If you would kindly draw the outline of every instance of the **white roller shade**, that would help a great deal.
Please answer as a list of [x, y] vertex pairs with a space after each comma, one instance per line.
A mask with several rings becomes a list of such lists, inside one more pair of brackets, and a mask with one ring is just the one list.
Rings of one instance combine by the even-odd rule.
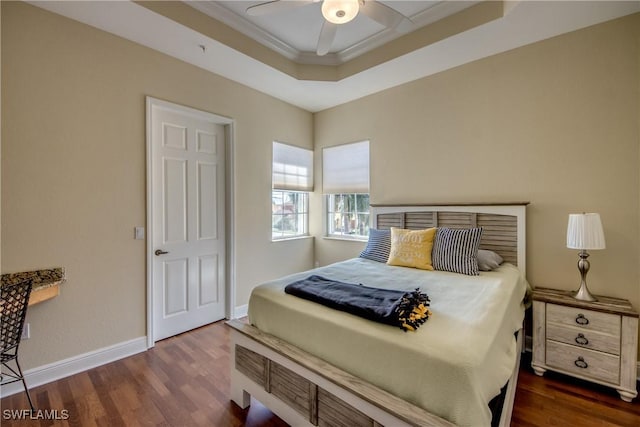
[[369, 193], [369, 141], [348, 144], [332, 147], [323, 148], [323, 193], [327, 194], [348, 193]]
[[272, 188], [276, 190], [291, 191], [313, 191], [313, 151], [277, 142], [273, 142]]

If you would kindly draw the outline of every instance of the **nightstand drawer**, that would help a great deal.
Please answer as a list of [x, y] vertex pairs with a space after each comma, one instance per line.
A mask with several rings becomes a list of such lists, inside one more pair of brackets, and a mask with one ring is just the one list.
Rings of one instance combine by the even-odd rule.
[[553, 323], [570, 326], [587, 330], [593, 330], [617, 337], [620, 337], [621, 319], [620, 315], [599, 312], [566, 306], [562, 306], [554, 304], [547, 304], [546, 313], [547, 324]]
[[620, 357], [591, 350], [580, 348], [574, 346], [547, 340], [546, 345], [546, 364], [550, 367], [569, 372], [588, 379], [590, 378], [615, 384], [619, 384]]
[[581, 348], [585, 348], [604, 352], [616, 355], [620, 355], [620, 338], [617, 336], [599, 333], [598, 332], [577, 327], [561, 325], [553, 323], [548, 323], [546, 330], [546, 338], [552, 340], [576, 346]]

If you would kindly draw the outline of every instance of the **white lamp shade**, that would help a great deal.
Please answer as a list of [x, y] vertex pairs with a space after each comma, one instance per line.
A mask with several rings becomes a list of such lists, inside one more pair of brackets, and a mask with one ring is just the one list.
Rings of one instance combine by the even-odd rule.
[[358, 0], [324, 0], [321, 8], [323, 16], [330, 22], [336, 24], [343, 24], [348, 22], [355, 18], [359, 10], [359, 4]]
[[567, 229], [567, 248], [586, 250], [597, 249], [603, 249], [606, 247], [602, 224], [599, 213], [584, 213], [582, 214], [570, 214]]

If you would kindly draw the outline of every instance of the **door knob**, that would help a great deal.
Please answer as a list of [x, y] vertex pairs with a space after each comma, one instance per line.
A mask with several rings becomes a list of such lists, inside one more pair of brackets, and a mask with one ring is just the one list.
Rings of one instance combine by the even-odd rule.
[[158, 249], [154, 252], [156, 256], [165, 255], [163, 254], [168, 254], [169, 252]]

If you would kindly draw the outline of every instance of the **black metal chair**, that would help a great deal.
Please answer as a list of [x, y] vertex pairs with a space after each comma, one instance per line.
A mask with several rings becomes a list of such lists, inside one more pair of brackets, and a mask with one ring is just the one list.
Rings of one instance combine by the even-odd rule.
[[[19, 283], [0, 286], [0, 385], [9, 384], [14, 382], [21, 381], [23, 385], [32, 411], [35, 411], [34, 406], [20, 366], [18, 360], [18, 350], [21, 339], [22, 333], [32, 287], [32, 281], [28, 280]], [[9, 365], [10, 361], [14, 363], [17, 370]]]

